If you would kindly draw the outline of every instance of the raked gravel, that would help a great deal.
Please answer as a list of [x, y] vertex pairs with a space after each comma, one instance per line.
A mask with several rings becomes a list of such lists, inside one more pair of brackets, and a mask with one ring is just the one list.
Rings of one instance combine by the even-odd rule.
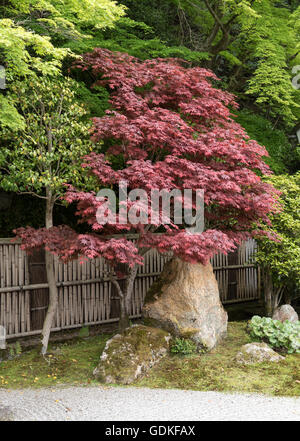
[[8, 390], [0, 389], [0, 417], [2, 408], [9, 409], [16, 421], [146, 421], [184, 421], [230, 421], [293, 420], [300, 421], [300, 398], [271, 397], [262, 395], [177, 390], [118, 387], [90, 386], [92, 387], [75, 387], [32, 390]]

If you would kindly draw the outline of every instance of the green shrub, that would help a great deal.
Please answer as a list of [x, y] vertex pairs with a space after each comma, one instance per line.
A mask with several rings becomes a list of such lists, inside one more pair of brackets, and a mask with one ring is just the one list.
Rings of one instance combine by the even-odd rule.
[[8, 346], [9, 356], [10, 359], [13, 359], [21, 355], [22, 353], [22, 349], [21, 345], [17, 340], [17, 342]]
[[175, 338], [171, 346], [171, 352], [173, 353], [186, 355], [196, 353], [197, 351], [197, 346], [193, 341], [189, 339], [179, 338]]
[[294, 323], [287, 320], [283, 322], [266, 317], [253, 316], [249, 324], [249, 329], [251, 338], [256, 341], [259, 340], [268, 343], [271, 347], [290, 353], [300, 353], [300, 321]]

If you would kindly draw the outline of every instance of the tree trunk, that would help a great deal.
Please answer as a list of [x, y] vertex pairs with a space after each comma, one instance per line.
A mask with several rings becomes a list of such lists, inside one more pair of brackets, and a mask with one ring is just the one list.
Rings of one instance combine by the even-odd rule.
[[129, 317], [130, 307], [134, 283], [136, 276], [138, 268], [137, 264], [134, 267], [129, 270], [128, 276], [126, 281], [126, 285], [124, 290], [123, 295], [120, 299], [120, 309], [119, 332], [123, 333], [126, 328], [129, 327], [130, 323]]
[[119, 328], [119, 332], [122, 333], [130, 326], [129, 314], [128, 312], [126, 298], [124, 297], [120, 299], [120, 309]]
[[[57, 309], [58, 299], [58, 292], [56, 284], [55, 274], [54, 269], [54, 260], [53, 256], [49, 251], [45, 250], [45, 256], [47, 279], [49, 287], [49, 304], [48, 308], [44, 322], [42, 333], [42, 349], [41, 351], [42, 355], [45, 355], [47, 351], [51, 328], [53, 323], [54, 317]], [[46, 228], [51, 228], [53, 225], [53, 212], [54, 202], [53, 197], [51, 191], [47, 189], [46, 194], [47, 195], [46, 210], [45, 220]]]
[[212, 29], [211, 33], [205, 42], [204, 47], [209, 51], [211, 51], [211, 47], [217, 35], [220, 28], [220, 26], [216, 21]]
[[273, 313], [273, 286], [272, 279], [267, 269], [263, 268], [264, 292], [265, 306], [266, 316], [268, 317], [272, 317]]

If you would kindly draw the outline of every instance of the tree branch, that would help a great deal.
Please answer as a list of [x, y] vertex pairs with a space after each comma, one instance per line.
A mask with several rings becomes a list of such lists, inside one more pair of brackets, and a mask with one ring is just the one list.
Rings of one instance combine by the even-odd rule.
[[210, 4], [208, 0], [204, 0], [204, 2], [208, 10], [215, 20], [219, 25], [223, 32], [225, 34], [227, 31], [224, 26], [220, 18], [213, 9]]
[[47, 200], [48, 199], [47, 196], [42, 196], [32, 191], [27, 191], [29, 192], [18, 192], [18, 194], [21, 194], [26, 195], [24, 194], [31, 195], [37, 197], [41, 199]]
[[111, 273], [110, 272], [109, 277], [111, 282], [116, 288], [119, 296], [122, 300], [124, 297], [124, 295], [117, 280], [115, 278], [113, 274]]

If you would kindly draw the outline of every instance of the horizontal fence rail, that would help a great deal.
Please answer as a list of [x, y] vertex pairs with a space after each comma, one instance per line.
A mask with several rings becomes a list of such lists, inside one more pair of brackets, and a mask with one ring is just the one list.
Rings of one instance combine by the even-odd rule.
[[[39, 252], [32, 256], [27, 256], [18, 242], [13, 242], [9, 239], [0, 239], [0, 325], [5, 327], [8, 338], [18, 337], [40, 333], [48, 305], [49, 298], [45, 269], [44, 252]], [[55, 273], [59, 296], [59, 303], [53, 325], [53, 330], [70, 329], [87, 325], [110, 323], [117, 321], [119, 316], [119, 298], [108, 276], [108, 268], [104, 260], [100, 258], [81, 262], [75, 260], [65, 264], [55, 258]], [[226, 255], [215, 255], [211, 261], [219, 286], [222, 303], [242, 302], [259, 298], [260, 275], [257, 267], [251, 263], [251, 258], [256, 250], [256, 242], [250, 239], [240, 247], [237, 252]], [[135, 281], [131, 305], [131, 317], [136, 318], [140, 317], [144, 299], [147, 291], [160, 274], [165, 264], [171, 258], [170, 254], [162, 255], [151, 249], [145, 256], [144, 265], [140, 267]], [[119, 282], [121, 286], [126, 281], [120, 277]], [[130, 236], [130, 240], [135, 240], [135, 236]]]

